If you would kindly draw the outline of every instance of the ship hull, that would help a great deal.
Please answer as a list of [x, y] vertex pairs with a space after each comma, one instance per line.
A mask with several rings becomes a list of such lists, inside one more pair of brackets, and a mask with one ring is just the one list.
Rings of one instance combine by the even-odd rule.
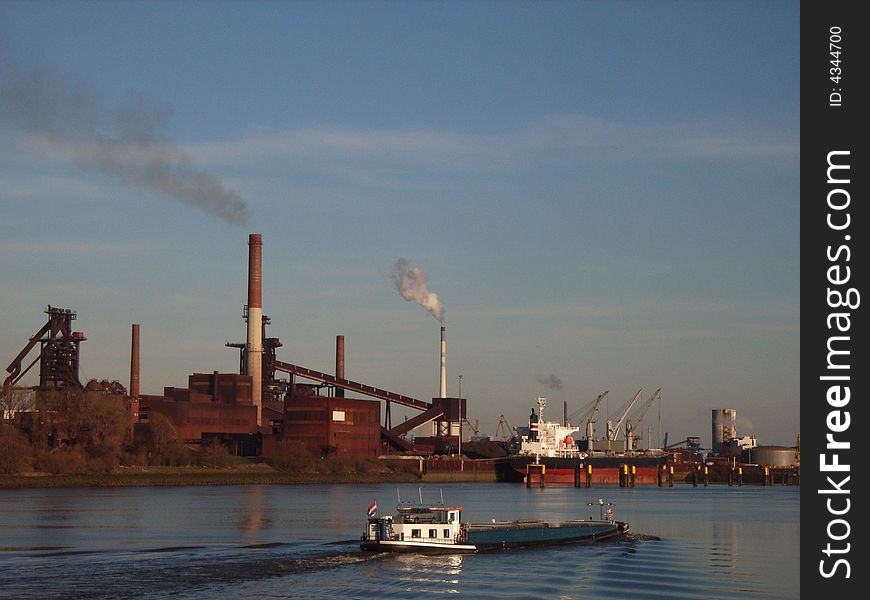
[[361, 543], [361, 549], [370, 552], [389, 552], [433, 554], [475, 553], [479, 551], [478, 547], [473, 544], [445, 543], [435, 542], [415, 542], [392, 540], [373, 540]]
[[594, 543], [619, 539], [628, 531], [628, 524], [623, 522], [603, 521], [579, 521], [557, 522], [531, 521], [516, 521], [508, 523], [486, 523], [469, 525], [463, 539], [455, 542], [428, 542], [420, 540], [369, 540], [360, 545], [362, 550], [376, 552], [407, 552], [433, 554], [445, 554], [489, 551], [514, 548], [584, 543]]
[[499, 460], [496, 465], [498, 480], [508, 482], [524, 482], [528, 471], [528, 464], [544, 465], [544, 479], [546, 483], [586, 484], [588, 474], [590, 484], [620, 484], [621, 473], [627, 472], [632, 477], [635, 484], [656, 484], [662, 477], [667, 478], [668, 455], [656, 456], [591, 456], [584, 459], [559, 457], [540, 457], [515, 455]]

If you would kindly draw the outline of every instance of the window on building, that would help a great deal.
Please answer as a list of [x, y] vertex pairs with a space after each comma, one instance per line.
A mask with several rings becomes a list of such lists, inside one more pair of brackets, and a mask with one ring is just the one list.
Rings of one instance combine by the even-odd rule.
[[443, 532], [443, 537], [445, 538], [449, 538], [450, 536], [450, 530], [448, 529], [444, 529]]
[[437, 536], [437, 529], [430, 529], [429, 532], [429, 537], [432, 538], [436, 538]]
[[421, 534], [421, 529], [412, 529], [411, 532], [411, 537], [414, 538], [418, 538], [422, 537]]

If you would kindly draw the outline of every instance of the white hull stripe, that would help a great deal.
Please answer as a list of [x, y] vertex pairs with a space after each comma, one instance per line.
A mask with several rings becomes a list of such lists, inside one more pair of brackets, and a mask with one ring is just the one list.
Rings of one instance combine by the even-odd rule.
[[388, 540], [381, 540], [376, 543], [380, 546], [391, 546], [413, 548], [428, 548], [466, 550], [477, 550], [476, 546], [469, 544], [419, 542]]

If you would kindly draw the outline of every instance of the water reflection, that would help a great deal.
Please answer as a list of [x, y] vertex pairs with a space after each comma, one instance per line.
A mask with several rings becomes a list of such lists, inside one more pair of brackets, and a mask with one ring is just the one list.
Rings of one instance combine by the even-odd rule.
[[[542, 490], [502, 484], [459, 484], [443, 490], [449, 501], [463, 504], [471, 521], [522, 516], [574, 514], [576, 506], [604, 493], [618, 503], [619, 515], [632, 523], [632, 531], [661, 537], [632, 539], [620, 542], [464, 555], [372, 555], [360, 552], [357, 543], [366, 507], [374, 498], [386, 513], [396, 495], [396, 485], [250, 486], [105, 490], [0, 490], [0, 547], [0, 595], [41, 599], [86, 597], [198, 599], [208, 597], [333, 598], [418, 598], [427, 593], [460, 593], [473, 597], [600, 599], [604, 598], [693, 599], [705, 597], [753, 600], [798, 598], [799, 496], [794, 489], [716, 490], [603, 489], [588, 497], [579, 489], [552, 486]], [[404, 486], [402, 497], [418, 498], [419, 486]], [[438, 494], [436, 487], [423, 490], [424, 500]], [[70, 547], [61, 553], [44, 549], [61, 545]]]
[[248, 535], [251, 540], [258, 541], [258, 537], [264, 526], [264, 508], [266, 493], [266, 488], [262, 486], [251, 486], [246, 489], [240, 513], [241, 519], [241, 530]]
[[712, 524], [712, 543], [709, 548], [709, 556], [710, 568], [714, 571], [724, 573], [732, 573], [737, 565], [737, 558], [739, 551], [739, 545], [737, 531], [738, 523], [715, 520]]
[[397, 557], [400, 574], [397, 578], [406, 584], [413, 584], [412, 589], [419, 592], [438, 593], [460, 593], [459, 587], [464, 557], [460, 555], [434, 555], [402, 554]]

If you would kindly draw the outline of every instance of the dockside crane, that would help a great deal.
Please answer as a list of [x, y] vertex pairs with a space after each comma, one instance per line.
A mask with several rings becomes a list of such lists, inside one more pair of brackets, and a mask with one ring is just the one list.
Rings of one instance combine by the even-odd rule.
[[607, 433], [608, 450], [611, 450], [611, 443], [616, 440], [616, 437], [620, 429], [625, 422], [628, 414], [634, 404], [640, 396], [642, 388], [637, 391], [637, 392], [631, 401], [628, 402], [615, 425], [608, 421], [608, 435]]
[[501, 440], [503, 435], [504, 441], [508, 441], [515, 435], [511, 432], [513, 431], [504, 415], [501, 413], [498, 423], [495, 435], [494, 437]]
[[661, 388], [658, 388], [647, 401], [644, 402], [638, 414], [634, 419], [626, 420], [625, 427], [625, 451], [630, 453], [633, 449], [633, 433], [640, 425], [645, 415], [650, 407], [661, 394]]
[[595, 414], [601, 404], [601, 402], [607, 394], [608, 390], [604, 390], [596, 399], [574, 412], [568, 415], [568, 423], [587, 423], [587, 429], [590, 421], [594, 423]]
[[601, 402], [610, 390], [605, 390], [598, 395], [598, 396], [588, 409], [586, 409], [580, 417], [580, 423], [586, 423], [586, 438], [590, 444], [590, 449], [592, 443], [595, 438], [595, 415], [598, 411], [598, 407], [601, 406]]

